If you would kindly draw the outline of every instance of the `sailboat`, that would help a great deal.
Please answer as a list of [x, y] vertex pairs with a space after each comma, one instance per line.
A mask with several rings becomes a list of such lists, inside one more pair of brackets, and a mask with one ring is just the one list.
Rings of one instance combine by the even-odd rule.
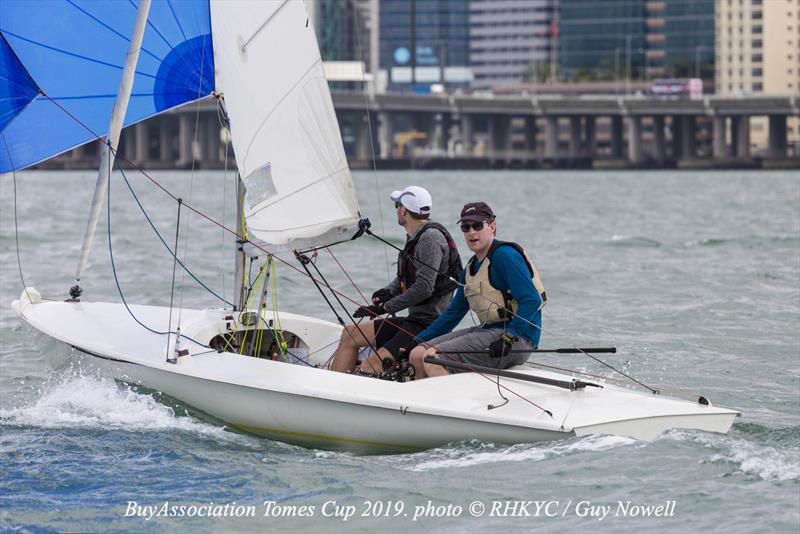
[[[726, 433], [739, 413], [708, 403], [679, 399], [561, 373], [521, 366], [497, 375], [474, 372], [403, 382], [333, 372], [326, 368], [343, 325], [307, 316], [267, 309], [264, 305], [272, 263], [288, 262], [293, 253], [346, 241], [364, 229], [314, 31], [302, 0], [264, 2], [199, 0], [176, 2], [142, 0], [126, 3], [65, 1], [46, 3], [5, 1], [0, 18], [0, 60], [10, 82], [0, 87], [0, 172], [15, 172], [99, 137], [105, 138], [103, 160], [71, 298], [46, 297], [28, 286], [11, 306], [27, 325], [87, 355], [118, 380], [158, 390], [246, 432], [305, 446], [373, 452], [416, 451], [470, 438], [502, 443], [534, 442], [595, 434], [614, 434], [649, 440], [674, 427]], [[122, 128], [181, 105], [214, 96], [228, 120], [238, 171], [239, 221], [244, 221], [235, 238], [237, 291], [233, 306], [192, 309], [90, 301], [79, 286]], [[263, 289], [248, 293], [243, 282], [244, 266], [252, 256], [262, 259]], [[511, 393], [502, 407], [493, 406], [500, 388]]]

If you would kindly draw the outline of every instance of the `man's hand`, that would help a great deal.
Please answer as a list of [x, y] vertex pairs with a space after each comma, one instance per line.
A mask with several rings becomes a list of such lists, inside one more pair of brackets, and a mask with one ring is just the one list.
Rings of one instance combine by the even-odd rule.
[[373, 304], [384, 304], [392, 298], [391, 292], [388, 289], [384, 288], [376, 291], [372, 296], [372, 300]]
[[514, 342], [519, 340], [516, 336], [512, 336], [507, 333], [503, 333], [498, 340], [491, 343], [488, 348], [489, 356], [492, 358], [502, 358], [510, 353]]
[[377, 305], [365, 306], [360, 306], [353, 314], [354, 318], [370, 317], [370, 319], [373, 319], [380, 315], [386, 314], [387, 313], [382, 304], [375, 304]]

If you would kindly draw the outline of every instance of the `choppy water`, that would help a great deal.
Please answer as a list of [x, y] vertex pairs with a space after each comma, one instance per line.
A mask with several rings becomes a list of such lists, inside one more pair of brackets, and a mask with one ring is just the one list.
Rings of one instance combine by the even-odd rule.
[[[430, 173], [389, 172], [356, 174], [362, 209], [375, 223], [374, 229], [402, 243], [390, 201], [382, 199], [383, 229], [375, 196], [412, 183], [430, 188], [436, 217], [453, 230], [461, 204], [481, 197], [498, 211], [499, 237], [523, 242], [536, 260], [551, 300], [545, 311], [543, 346], [615, 344], [621, 351], [608, 360], [645, 382], [705, 395], [715, 403], [744, 413], [727, 436], [676, 430], [648, 443], [617, 437], [586, 437], [545, 444], [509, 446], [470, 441], [415, 454], [365, 457], [302, 448], [231, 432], [223, 424], [150, 390], [135, 389], [85, 371], [77, 354], [23, 326], [8, 305], [22, 291], [15, 254], [11, 176], [2, 176], [0, 320], [0, 530], [63, 531], [250, 531], [463, 532], [597, 529], [601, 531], [663, 531], [794, 532], [800, 524], [800, 175], [788, 172], [452, 172]], [[27, 282], [49, 297], [65, 297], [74, 272], [95, 173], [30, 172], [17, 174], [22, 268]], [[172, 263], [118, 176], [112, 183], [112, 243], [121, 286], [130, 302], [167, 304]], [[232, 255], [222, 231], [196, 217], [182, 223], [182, 234], [190, 236], [185, 262], [215, 290], [230, 296]], [[213, 217], [232, 221], [232, 191], [221, 172], [183, 173], [161, 172], [153, 176]], [[334, 250], [362, 290], [371, 291], [388, 276], [381, 244], [366, 238]], [[151, 506], [253, 505], [256, 517], [126, 517], [130, 501]], [[288, 269], [278, 267], [281, 308], [333, 319], [313, 287]], [[92, 266], [82, 282], [88, 299], [120, 300], [111, 277], [105, 221], [95, 241]], [[129, 177], [164, 239], [173, 242], [176, 208], [143, 177]], [[185, 307], [216, 306], [219, 302], [186, 279], [181, 295]], [[625, 506], [664, 505], [674, 501], [671, 517], [624, 517]], [[343, 292], [357, 293], [325, 253], [319, 264]], [[603, 368], [572, 355], [544, 362], [599, 373]], [[491, 517], [493, 502], [506, 506], [515, 501], [539, 501], [516, 509], [520, 517]], [[303, 506], [313, 507], [313, 517], [272, 516], [275, 511], [301, 513]], [[266, 500], [282, 506], [264, 517]], [[487, 508], [476, 518], [473, 500]]]

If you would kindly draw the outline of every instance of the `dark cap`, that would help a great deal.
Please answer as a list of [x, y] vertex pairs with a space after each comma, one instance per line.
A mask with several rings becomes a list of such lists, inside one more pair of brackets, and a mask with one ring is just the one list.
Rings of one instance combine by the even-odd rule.
[[485, 202], [472, 202], [464, 205], [464, 206], [461, 212], [461, 217], [458, 222], [466, 221], [477, 222], [490, 222], [495, 219], [495, 215], [490, 207]]

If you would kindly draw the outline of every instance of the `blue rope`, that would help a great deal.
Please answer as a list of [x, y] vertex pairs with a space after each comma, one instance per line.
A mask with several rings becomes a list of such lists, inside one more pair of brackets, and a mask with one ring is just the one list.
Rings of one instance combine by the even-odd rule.
[[147, 221], [159, 239], [170, 254], [185, 271], [200, 285], [210, 293], [220, 300], [232, 307], [234, 305], [218, 294], [204, 283], [187, 268], [176, 255], [176, 251], [172, 251], [156, 228], [154, 224], [136, 195], [121, 166], [117, 166], [128, 188]]
[[[170, 331], [164, 332], [154, 330], [143, 323], [137, 318], [130, 308], [125, 298], [119, 282], [115, 266], [111, 237], [111, 211], [110, 207], [111, 201], [111, 177], [109, 172], [109, 181], [107, 191], [107, 225], [108, 245], [111, 262], [112, 270], [116, 286], [123, 303], [130, 316], [141, 326], [148, 331], [155, 334], [162, 335], [177, 334], [177, 332]], [[180, 336], [204, 348], [212, 348], [181, 333]], [[111, 160], [108, 165], [112, 165]]]

